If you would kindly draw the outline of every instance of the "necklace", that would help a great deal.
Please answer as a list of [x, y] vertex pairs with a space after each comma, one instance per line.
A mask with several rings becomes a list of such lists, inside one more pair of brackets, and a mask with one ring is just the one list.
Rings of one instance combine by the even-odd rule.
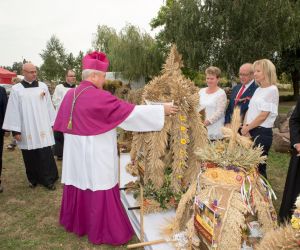
[[86, 87], [83, 89], [76, 95], [76, 89], [74, 89], [74, 90], [73, 94], [74, 92], [73, 99], [71, 109], [69, 121], [67, 127], [70, 130], [72, 130], [72, 123], [73, 113], [76, 101], [81, 94], [88, 89], [93, 87], [94, 86], [90, 86]]

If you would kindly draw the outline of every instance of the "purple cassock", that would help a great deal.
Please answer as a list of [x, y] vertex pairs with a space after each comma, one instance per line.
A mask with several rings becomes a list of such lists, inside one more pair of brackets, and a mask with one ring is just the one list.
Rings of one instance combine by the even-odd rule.
[[118, 184], [111, 189], [94, 191], [88, 190], [81, 190], [71, 185], [64, 185], [60, 216], [60, 223], [67, 231], [72, 232], [80, 236], [87, 235], [89, 241], [94, 244], [98, 244], [121, 245], [126, 243], [131, 239], [134, 234], [131, 224], [123, 207], [120, 198], [119, 186]]
[[[87, 186], [82, 188], [76, 182], [72, 183], [63, 180], [64, 176], [64, 167], [68, 167], [73, 171], [64, 153], [62, 181], [64, 185], [60, 216], [60, 223], [64, 226], [67, 231], [73, 232], [79, 236], [87, 235], [89, 241], [95, 244], [103, 244], [120, 245], [129, 241], [134, 233], [132, 227], [121, 202], [118, 183], [114, 183], [112, 187], [107, 189], [95, 188], [93, 190]], [[134, 105], [122, 101], [113, 96], [109, 92], [96, 88], [90, 81], [84, 81], [75, 89], [69, 90], [62, 101], [54, 126], [54, 130], [65, 133], [65, 137], [71, 137], [76, 139], [94, 137], [101, 135], [115, 128], [127, 118], [134, 108]], [[83, 176], [79, 173], [76, 177], [79, 184]], [[105, 65], [95, 65], [96, 69], [103, 66], [106, 71]], [[78, 97], [73, 108], [72, 105], [74, 98]], [[88, 163], [82, 167], [89, 167]], [[69, 145], [65, 143], [65, 148]], [[70, 115], [71, 117], [71, 127], [70, 124]], [[64, 148], [64, 152], [68, 149]], [[88, 67], [94, 67], [89, 65]]]

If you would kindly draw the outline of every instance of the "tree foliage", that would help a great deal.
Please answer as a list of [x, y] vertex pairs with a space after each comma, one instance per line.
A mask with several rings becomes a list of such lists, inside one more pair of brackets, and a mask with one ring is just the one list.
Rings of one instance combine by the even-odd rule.
[[300, 1], [294, 0], [296, 1], [290, 0], [293, 7], [293, 11], [291, 17], [292, 20], [291, 25], [292, 25], [291, 29], [293, 33], [292, 38], [293, 39], [287, 46], [283, 47], [279, 57], [278, 63], [280, 71], [285, 72], [290, 75], [293, 83], [294, 97], [296, 100], [299, 96], [300, 74], [300, 29]]
[[82, 60], [84, 55], [85, 54], [81, 51], [80, 50], [76, 58], [75, 59], [74, 66], [73, 64], [72, 68], [75, 72], [77, 81], [80, 81], [82, 77]]
[[2, 67], [12, 72], [14, 72], [18, 75], [21, 75], [22, 73], [22, 68], [23, 64], [27, 62], [24, 58], [23, 62], [14, 62], [12, 66], [4, 66]]
[[141, 32], [138, 28], [132, 25], [126, 25], [118, 34], [115, 29], [105, 26], [98, 26], [95, 40], [93, 42], [93, 47], [106, 53], [110, 61], [110, 71], [121, 72], [123, 76], [131, 81], [132, 80], [136, 80], [143, 76], [147, 77], [151, 77], [159, 72], [163, 61], [163, 54], [156, 42], [149, 34]]
[[66, 54], [65, 49], [62, 44], [57, 37], [53, 35], [47, 43], [46, 48], [40, 55], [44, 61], [40, 68], [42, 76], [48, 80], [53, 80], [55, 81], [63, 79], [63, 78], [65, 74], [65, 68]]
[[63, 81], [65, 78], [65, 74], [68, 69], [72, 69], [76, 72], [77, 79], [81, 79], [81, 61], [84, 54], [80, 51], [78, 56], [76, 57], [71, 53], [67, 53], [63, 45], [57, 37], [53, 35], [47, 43], [46, 48], [40, 55], [43, 59], [43, 63], [40, 68], [40, 77], [47, 80], [54, 81]]
[[163, 27], [157, 38], [164, 47], [168, 47], [171, 43], [175, 43], [182, 54], [187, 67], [196, 70], [206, 67], [213, 64], [220, 67], [229, 75], [234, 75], [242, 63], [254, 61], [261, 58], [268, 58], [277, 62], [280, 58], [282, 51], [286, 48], [295, 48], [299, 40], [299, 5], [299, 1], [281, 0], [259, 0], [255, 1], [237, 0], [170, 0], [160, 10], [157, 16], [151, 21], [152, 28]]

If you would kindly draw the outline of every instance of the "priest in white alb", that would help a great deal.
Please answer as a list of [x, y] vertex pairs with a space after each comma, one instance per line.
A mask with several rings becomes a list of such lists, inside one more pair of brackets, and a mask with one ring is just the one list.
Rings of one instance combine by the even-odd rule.
[[37, 71], [35, 66], [29, 62], [23, 65], [23, 70], [24, 80], [12, 87], [9, 98], [6, 112], [3, 124], [3, 130], [13, 131], [12, 132], [17, 142], [18, 147], [21, 149], [26, 170], [26, 174], [29, 182], [29, 187], [34, 188], [38, 184], [42, 184], [50, 190], [55, 190], [55, 182], [58, 178], [58, 173], [56, 164], [51, 147], [54, 143], [54, 138], [52, 129], [55, 119], [55, 112], [48, 89], [46, 84], [37, 80]]
[[135, 106], [119, 99], [102, 89], [109, 64], [106, 54], [96, 51], [85, 56], [82, 62], [83, 69], [82, 76], [83, 80], [77, 88], [68, 91], [59, 109], [55, 123], [54, 130], [63, 132], [65, 137], [62, 177], [64, 185], [60, 216], [60, 222], [67, 231], [73, 232], [80, 236], [87, 235], [90, 242], [97, 244], [121, 245], [129, 241], [134, 233], [133, 229], [121, 203], [118, 182], [118, 169], [117, 136], [116, 128], [120, 127], [126, 130], [135, 131], [159, 131], [164, 127], [164, 115], [177, 112], [178, 108], [171, 105], [143, 105]]
[[[65, 82], [57, 85], [53, 93], [52, 100], [53, 104], [57, 113], [58, 109], [59, 111], [59, 107], [64, 97], [68, 90], [75, 87], [76, 79], [76, 75], [74, 71], [70, 69], [66, 71]], [[57, 160], [62, 160], [63, 154], [64, 137], [62, 132], [56, 131], [54, 133], [55, 144], [53, 148], [54, 154], [57, 158]]]

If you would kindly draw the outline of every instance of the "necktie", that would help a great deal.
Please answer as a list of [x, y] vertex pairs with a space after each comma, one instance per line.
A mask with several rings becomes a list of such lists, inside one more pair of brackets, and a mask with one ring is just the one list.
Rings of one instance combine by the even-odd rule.
[[245, 85], [243, 84], [238, 93], [238, 94], [235, 99], [235, 104], [236, 106], [245, 89]]

